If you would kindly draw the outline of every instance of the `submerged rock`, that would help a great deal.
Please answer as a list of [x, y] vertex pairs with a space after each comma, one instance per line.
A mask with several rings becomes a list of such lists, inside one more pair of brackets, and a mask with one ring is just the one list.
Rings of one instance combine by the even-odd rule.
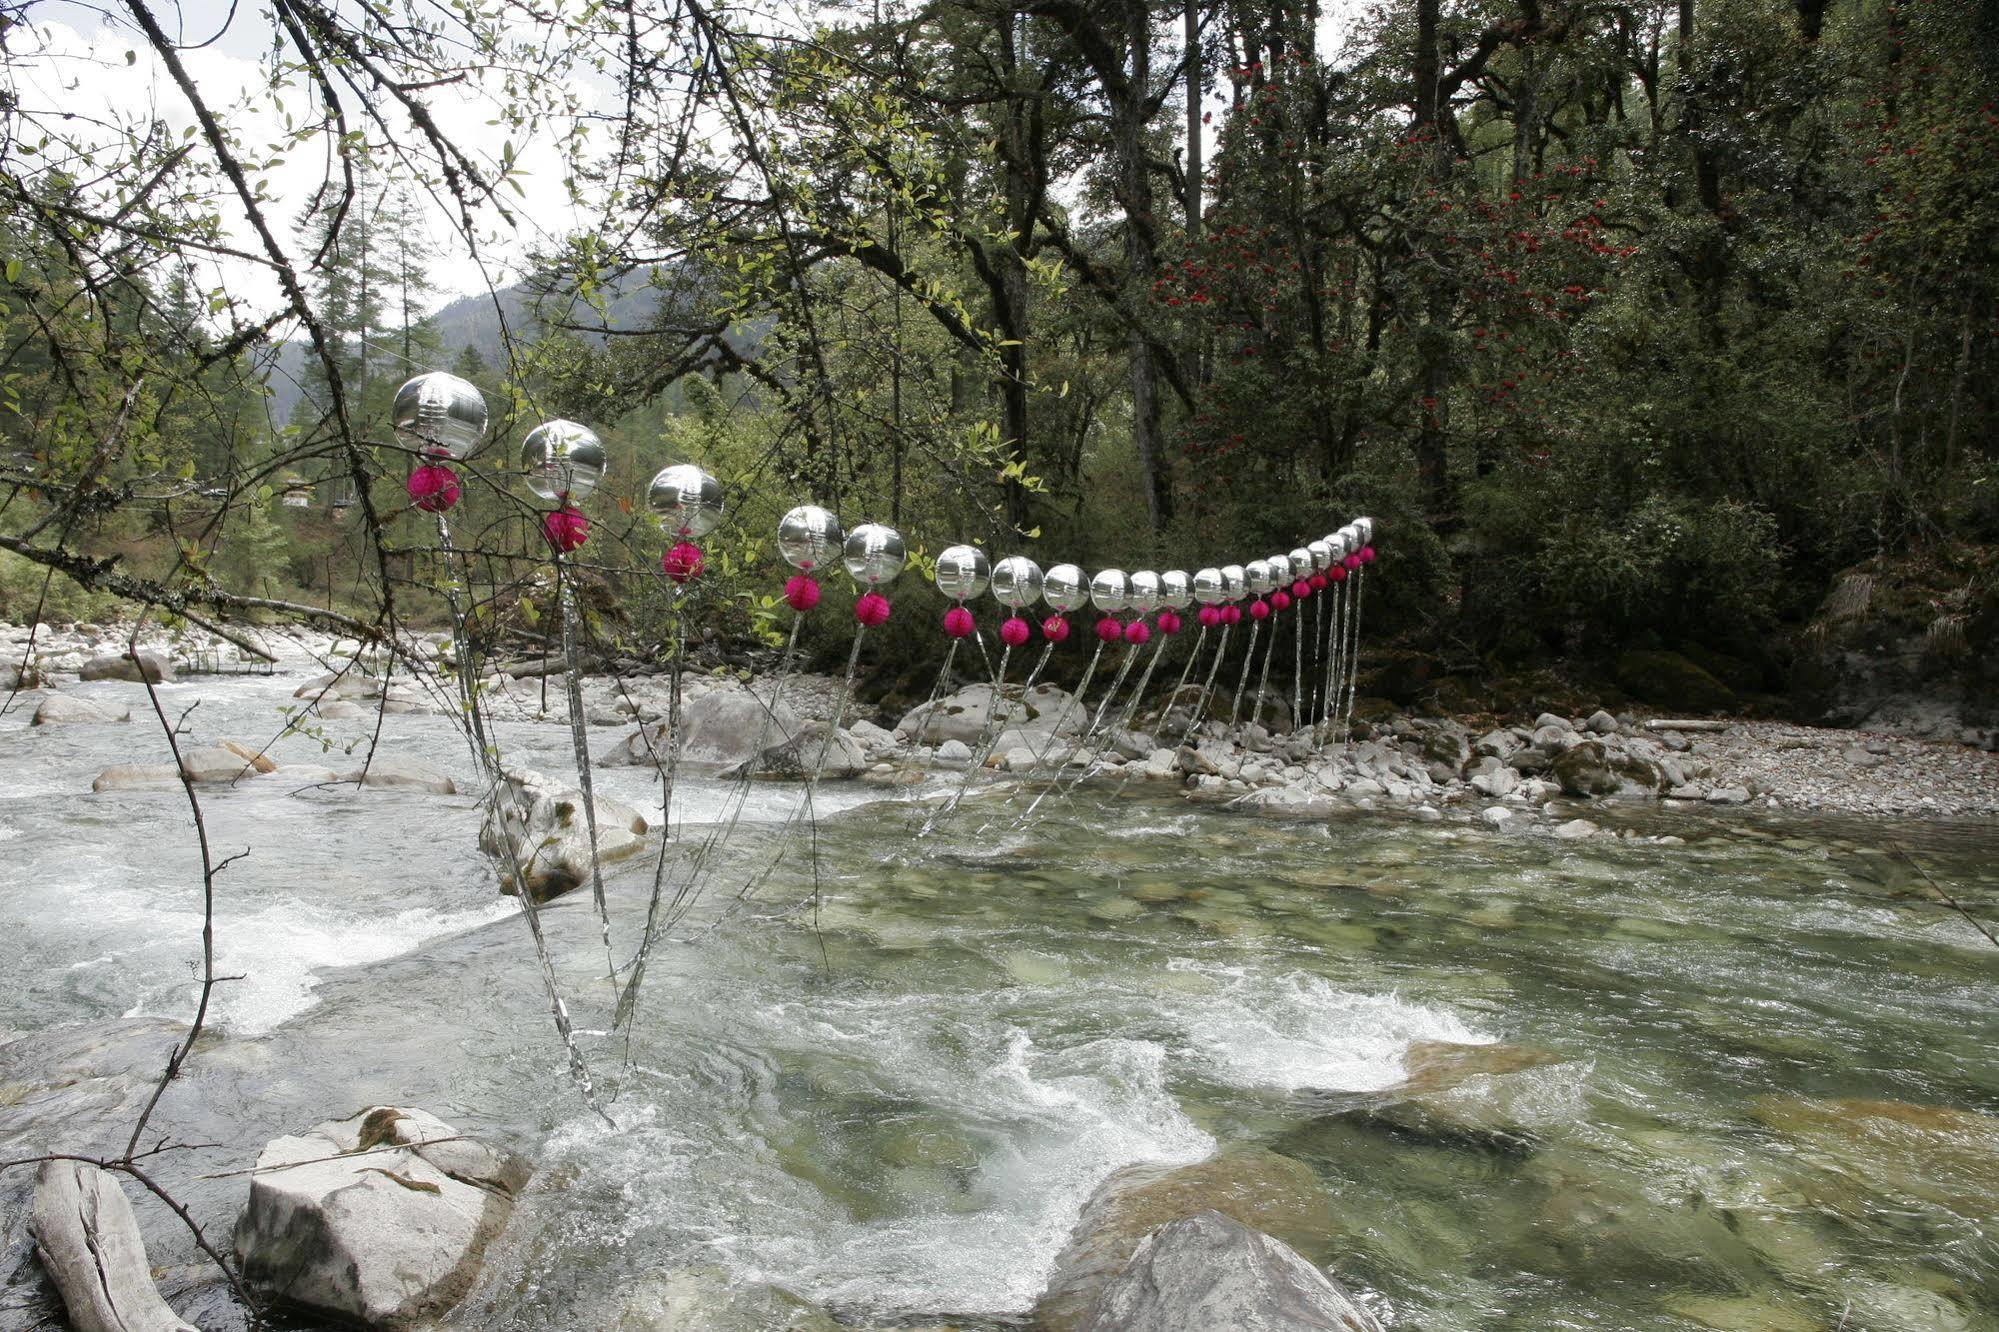
[[[503, 892], [517, 893], [520, 887], [512, 871], [517, 860], [534, 900], [543, 903], [586, 882], [591, 874], [589, 829], [580, 789], [564, 786], [531, 769], [512, 769], [505, 773], [500, 792], [481, 827], [480, 847], [500, 860]], [[597, 826], [597, 860], [606, 865], [635, 854], [643, 847], [648, 821], [633, 808], [599, 792], [593, 801]]]
[[1231, 1332], [1380, 1332], [1379, 1322], [1340, 1285], [1281, 1242], [1211, 1209], [1161, 1227], [1144, 1240], [1120, 1274], [1106, 1287], [1081, 1326], [1081, 1332]]
[[1262, 1148], [1232, 1148], [1191, 1166], [1133, 1165], [1115, 1172], [1100, 1185], [1082, 1211], [1066, 1246], [1056, 1259], [1051, 1279], [1033, 1310], [1033, 1325], [1044, 1332], [1070, 1332], [1080, 1326], [1101, 1292], [1130, 1259], [1144, 1237], [1161, 1225], [1211, 1210], [1299, 1245], [1316, 1246], [1336, 1229], [1331, 1199], [1316, 1174], [1301, 1162]]
[[303, 1134], [275, 1139], [262, 1150], [252, 1179], [249, 1203], [235, 1227], [234, 1242], [245, 1281], [285, 1304], [373, 1328], [409, 1328], [450, 1308], [471, 1286], [487, 1244], [502, 1229], [532, 1168], [512, 1151], [468, 1138], [422, 1110], [375, 1106], [347, 1120], [324, 1122]]
[[1385, 1090], [1365, 1093], [1314, 1093], [1309, 1096], [1329, 1113], [1350, 1115], [1362, 1122], [1424, 1137], [1510, 1151], [1532, 1146], [1552, 1126], [1575, 1119], [1580, 1113], [1581, 1079], [1588, 1065], [1569, 1061], [1557, 1053], [1528, 1046], [1422, 1041], [1413, 1043], [1404, 1054], [1405, 1081]]
[[31, 720], [31, 726], [71, 724], [100, 724], [129, 722], [131, 718], [130, 708], [118, 708], [90, 699], [54, 692], [40, 702]]
[[865, 747], [845, 731], [833, 731], [829, 722], [811, 720], [800, 724], [795, 734], [783, 741], [765, 748], [757, 757], [725, 772], [726, 777], [752, 776], [782, 780], [809, 780], [816, 774], [824, 779], [843, 779], [857, 776], [867, 768], [869, 761]]
[[206, 784], [230, 784], [247, 777], [256, 775], [259, 770], [252, 761], [232, 749], [219, 745], [188, 749], [180, 756], [180, 770], [190, 781]]
[[150, 790], [177, 789], [181, 785], [180, 770], [172, 764], [118, 764], [106, 768], [92, 782], [92, 792], [100, 793], [127, 790]]
[[1816, 1099], [1770, 1096], [1759, 1099], [1752, 1111], [1759, 1122], [1802, 1147], [1808, 1161], [1870, 1191], [1934, 1203], [1969, 1217], [1987, 1217], [1999, 1189], [1999, 1117], [1975, 1110], [1864, 1099]]
[[605, 1332], [838, 1332], [839, 1325], [824, 1310], [783, 1288], [765, 1283], [742, 1283], [717, 1267], [702, 1266], [647, 1273], [621, 1286], [613, 1304], [579, 1325]]

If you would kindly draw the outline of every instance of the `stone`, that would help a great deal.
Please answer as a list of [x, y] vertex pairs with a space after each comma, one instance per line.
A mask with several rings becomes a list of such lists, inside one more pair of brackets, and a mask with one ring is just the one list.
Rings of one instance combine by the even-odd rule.
[[371, 716], [371, 711], [357, 703], [329, 697], [314, 705], [313, 712], [323, 720], [349, 720]]
[[[545, 902], [589, 881], [591, 864], [589, 830], [581, 789], [564, 786], [533, 770], [518, 768], [505, 771], [499, 792], [481, 827], [480, 847], [500, 860], [502, 892], [518, 894], [522, 876], [535, 902]], [[649, 821], [630, 806], [598, 792], [591, 804], [597, 822], [597, 862], [600, 867], [632, 856], [642, 850]], [[517, 860], [522, 873], [516, 877], [513, 866]]]
[[1080, 1327], [1082, 1332], [1378, 1332], [1380, 1323], [1342, 1287], [1286, 1244], [1210, 1209], [1162, 1227], [1147, 1237], [1118, 1276], [1107, 1286]]
[[1469, 784], [1475, 789], [1490, 798], [1499, 799], [1511, 794], [1521, 783], [1522, 779], [1518, 771], [1510, 767], [1497, 765], [1490, 769], [1476, 774], [1470, 778]]
[[963, 763], [971, 759], [972, 753], [970, 746], [960, 740], [947, 740], [936, 748], [935, 757], [939, 761], [949, 763]]
[[1599, 708], [1589, 716], [1585, 724], [1586, 729], [1592, 733], [1600, 735], [1614, 734], [1618, 728], [1617, 719], [1607, 711]]
[[1259, 1147], [1232, 1147], [1191, 1165], [1144, 1164], [1127, 1166], [1111, 1174], [1092, 1194], [1054, 1265], [1051, 1280], [1034, 1307], [1031, 1324], [1042, 1332], [1070, 1332], [1081, 1327], [1093, 1304], [1150, 1233], [1163, 1225], [1210, 1210], [1297, 1244], [1316, 1245], [1337, 1227], [1331, 1198], [1315, 1172], [1299, 1161]]
[[256, 750], [239, 742], [224, 740], [219, 743], [219, 747], [243, 759], [259, 774], [268, 774], [276, 771], [278, 765], [264, 751]]
[[1550, 712], [1544, 712], [1535, 719], [1532, 729], [1536, 732], [1548, 729], [1560, 731], [1570, 731], [1574, 729], [1570, 721], [1566, 718]]
[[[803, 724], [798, 714], [780, 698], [775, 707], [747, 690], [717, 688], [682, 703], [680, 711], [680, 760], [697, 764], [739, 765], [796, 736]], [[601, 762], [611, 766], [653, 766], [655, 753], [663, 763], [668, 751], [667, 727], [664, 723], [634, 734]]]
[[31, 726], [70, 724], [104, 724], [129, 722], [131, 718], [130, 708], [118, 708], [90, 699], [54, 692], [42, 700], [31, 719]]
[[747, 775], [780, 780], [808, 780], [815, 776], [826, 779], [844, 779], [859, 776], [868, 766], [868, 756], [862, 744], [844, 731], [833, 732], [830, 723], [818, 720], [800, 722], [796, 732], [788, 739], [768, 747], [757, 757], [725, 772], [725, 776], [733, 779]]
[[357, 776], [364, 786], [391, 789], [415, 789], [437, 794], [454, 795], [457, 789], [452, 778], [427, 764], [407, 757], [377, 753]]
[[1503, 760], [1522, 747], [1522, 740], [1507, 729], [1494, 729], [1478, 739], [1472, 746], [1475, 754]]
[[1506, 825], [1514, 816], [1514, 811], [1506, 806], [1497, 805], [1487, 807], [1480, 811], [1480, 819], [1487, 824], [1495, 828]]
[[98, 655], [86, 660], [78, 672], [83, 681], [112, 680], [159, 683], [170, 682], [175, 678], [171, 663], [163, 653], [147, 650], [127, 651], [121, 653]]
[[1658, 769], [1646, 760], [1593, 739], [1576, 744], [1556, 756], [1552, 763], [1552, 774], [1567, 795], [1586, 798], [1622, 795], [1655, 795], [1664, 785]]
[[1553, 835], [1559, 840], [1569, 841], [1586, 839], [1597, 834], [1600, 830], [1598, 825], [1588, 819], [1576, 818], [1557, 825], [1553, 830]]
[[324, 1122], [303, 1134], [276, 1138], [258, 1156], [248, 1204], [235, 1228], [234, 1243], [244, 1281], [285, 1304], [327, 1317], [385, 1329], [411, 1328], [450, 1309], [472, 1285], [488, 1242], [502, 1230], [532, 1166], [512, 1151], [472, 1139], [420, 1109], [376, 1106], [345, 1120]]
[[866, 719], [860, 719], [853, 722], [848, 728], [850, 735], [861, 744], [871, 759], [880, 759], [894, 752], [899, 747], [892, 732]]
[[99, 793], [132, 790], [177, 789], [181, 787], [180, 770], [172, 764], [120, 764], [107, 767], [92, 782], [92, 792]]
[[1348, 1116], [1367, 1123], [1446, 1142], [1466, 1143], [1480, 1148], [1513, 1151], [1532, 1145], [1553, 1125], [1574, 1120], [1582, 1112], [1582, 1078], [1589, 1066], [1537, 1047], [1503, 1043], [1470, 1044], [1444, 1041], [1413, 1042], [1404, 1053], [1404, 1082], [1375, 1092], [1306, 1093], [1306, 1099], [1328, 1113]]
[[1750, 793], [1746, 788], [1739, 786], [1719, 786], [1709, 791], [1705, 798], [1708, 803], [1719, 805], [1737, 805], [1746, 804], [1750, 798]]
[[1633, 696], [1660, 707], [1697, 716], [1734, 710], [1737, 702], [1734, 692], [1707, 671], [1680, 653], [1668, 651], [1631, 651], [1619, 658], [1615, 670], [1618, 683]]
[[186, 749], [181, 753], [180, 770], [190, 781], [206, 784], [231, 784], [258, 771], [251, 762], [233, 750], [219, 745]]
[[1210, 756], [1198, 749], [1184, 745], [1176, 752], [1174, 760], [1179, 770], [1187, 775], [1200, 776], [1219, 775], [1221, 769]]
[[1329, 794], [1296, 786], [1284, 785], [1254, 792], [1237, 802], [1237, 807], [1268, 817], [1292, 819], [1328, 819], [1336, 811], [1337, 805]]

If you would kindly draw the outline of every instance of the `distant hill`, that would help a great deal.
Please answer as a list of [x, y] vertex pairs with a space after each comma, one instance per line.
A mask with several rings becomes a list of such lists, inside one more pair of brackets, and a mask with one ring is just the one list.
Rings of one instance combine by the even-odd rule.
[[[505, 338], [509, 334], [517, 340], [539, 331], [532, 310], [532, 292], [523, 284], [515, 284], [493, 293], [461, 297], [440, 308], [428, 321], [438, 334], [442, 347], [436, 368], [449, 368], [467, 346], [475, 347], [487, 365], [497, 367], [505, 362]], [[288, 422], [303, 395], [304, 371], [311, 354], [309, 344], [298, 339], [279, 345], [266, 378], [271, 391], [269, 418], [280, 425]], [[651, 281], [651, 270], [640, 270], [618, 284], [622, 289], [607, 303], [605, 323], [614, 331], [642, 327], [657, 310], [662, 293]], [[576, 322], [597, 323], [595, 312], [583, 309]]]

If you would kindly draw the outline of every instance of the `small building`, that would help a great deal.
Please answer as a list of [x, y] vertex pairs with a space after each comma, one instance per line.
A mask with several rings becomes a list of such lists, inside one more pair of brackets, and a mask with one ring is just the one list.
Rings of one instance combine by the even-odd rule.
[[281, 502], [285, 507], [296, 508], [311, 508], [314, 502], [316, 487], [313, 483], [297, 477], [289, 477], [281, 482], [280, 490]]

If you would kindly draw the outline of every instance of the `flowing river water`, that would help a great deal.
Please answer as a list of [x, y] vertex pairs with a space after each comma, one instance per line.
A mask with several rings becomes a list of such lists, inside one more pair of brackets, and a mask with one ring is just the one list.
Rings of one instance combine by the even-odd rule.
[[[1288, 824], [1204, 809], [1142, 787], [1086, 786], [1024, 833], [987, 818], [988, 796], [928, 839], [908, 806], [858, 783], [824, 789], [815, 833], [774, 823], [796, 790], [760, 785], [698, 912], [655, 959], [632, 1042], [585, 1037], [614, 1096], [609, 1125], [584, 1110], [567, 1079], [523, 924], [478, 851], [475, 797], [298, 786], [282, 770], [204, 799], [217, 855], [250, 852], [221, 875], [217, 930], [223, 986], [216, 1031], [160, 1106], [160, 1131], [207, 1146], [158, 1166], [210, 1229], [225, 1237], [262, 1142], [373, 1103], [412, 1104], [532, 1155], [539, 1170], [453, 1327], [615, 1329], [630, 1292], [671, 1269], [714, 1270], [736, 1286], [773, 1282], [864, 1326], [1008, 1327], [1024, 1322], [1085, 1200], [1113, 1169], [1255, 1145], [1309, 1167], [1320, 1224], [1305, 1249], [1401, 1329], [1873, 1330], [1999, 1329], [1999, 951], [1935, 902], [1899, 848], [1969, 899], [1999, 897], [1999, 833], [1990, 827], [1612, 811], [1594, 818], [1684, 842], [1578, 841], [1380, 815]], [[89, 793], [102, 767], [165, 757], [138, 685], [91, 684], [75, 691], [135, 707], [131, 724], [27, 728], [22, 709], [0, 718], [1, 1027], [16, 1033], [190, 1011], [200, 920], [198, 860], [179, 790]], [[167, 685], [161, 698], [199, 740], [268, 741], [302, 675]], [[562, 980], [584, 1029], [608, 1019], [602, 947], [585, 891], [546, 909]], [[1398, 1095], [1409, 1051], [1432, 1041], [1489, 1047], [1490, 1067], [1412, 1113]], [[221, 1320], [224, 1300], [167, 1214], [140, 1208], [168, 1289]], [[388, 716], [381, 744], [472, 780], [463, 742], [441, 716]], [[567, 774], [567, 728], [518, 722], [499, 728], [510, 761]], [[648, 855], [615, 867], [608, 881], [619, 938], [637, 939], [652, 871]], [[599, 789], [656, 809], [649, 769], [600, 769]], [[782, 835], [791, 853], [748, 904], [717, 917]], [[713, 817], [724, 788], [686, 778], [687, 817]], [[325, 762], [318, 740], [291, 735], [272, 749], [279, 762]], [[47, 1304], [19, 1295], [0, 1326], [39, 1326]], [[38, 1136], [17, 1103], [4, 1127], [11, 1154]], [[372, 717], [326, 727], [342, 745], [370, 733]]]

